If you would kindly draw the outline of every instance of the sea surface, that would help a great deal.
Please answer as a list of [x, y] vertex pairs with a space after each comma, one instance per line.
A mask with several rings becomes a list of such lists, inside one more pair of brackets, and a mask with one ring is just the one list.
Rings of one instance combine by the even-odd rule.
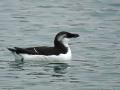
[[[120, 90], [120, 0], [0, 0], [0, 90]], [[26, 61], [22, 63], [15, 62], [14, 57], [7, 49], [9, 47], [27, 47], [48, 45], [49, 46], [53, 46], [54, 36], [61, 31], [65, 31], [72, 32], [80, 34], [80, 38], [73, 39], [69, 42], [72, 50], [73, 57], [70, 63], [52, 64], [46, 63], [42, 63], [38, 61]]]

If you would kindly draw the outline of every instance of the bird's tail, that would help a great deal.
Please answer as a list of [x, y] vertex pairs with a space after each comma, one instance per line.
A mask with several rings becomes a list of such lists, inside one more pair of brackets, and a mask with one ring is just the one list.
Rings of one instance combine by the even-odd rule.
[[7, 48], [8, 50], [12, 52], [16, 52], [16, 49], [12, 48]]

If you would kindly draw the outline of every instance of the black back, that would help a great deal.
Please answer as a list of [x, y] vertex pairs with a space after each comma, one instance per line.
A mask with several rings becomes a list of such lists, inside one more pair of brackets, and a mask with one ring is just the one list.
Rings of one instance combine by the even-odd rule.
[[[56, 55], [63, 54], [67, 53], [67, 46], [65, 49], [53, 47], [37, 47], [25, 48], [21, 48], [15, 47], [14, 52], [18, 53], [16, 54], [22, 54], [20, 53], [25, 54], [38, 55]], [[9, 50], [10, 50], [10, 49], [9, 48]]]

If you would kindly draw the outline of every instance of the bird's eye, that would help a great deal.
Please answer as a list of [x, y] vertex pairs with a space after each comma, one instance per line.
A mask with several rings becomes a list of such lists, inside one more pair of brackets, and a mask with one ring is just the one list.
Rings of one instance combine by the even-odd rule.
[[71, 34], [67, 34], [66, 37], [69, 38], [71, 37]]

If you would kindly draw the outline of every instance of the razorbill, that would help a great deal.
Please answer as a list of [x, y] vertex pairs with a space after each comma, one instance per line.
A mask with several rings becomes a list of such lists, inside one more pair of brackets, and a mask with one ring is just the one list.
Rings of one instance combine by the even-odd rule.
[[16, 47], [12, 48], [8, 48], [8, 50], [12, 52], [12, 53], [15, 57], [15, 60], [22, 60], [20, 61], [27, 60], [36, 60], [49, 61], [47, 60], [52, 61], [56, 61], [58, 62], [63, 61], [67, 61], [71, 60], [72, 56], [70, 47], [69, 46], [69, 39], [71, 38], [75, 38], [79, 37], [79, 34], [75, 34], [64, 31], [60, 32], [55, 36], [54, 42], [54, 46], [52, 47], [43, 46], [41, 47], [36, 47], [22, 48]]

